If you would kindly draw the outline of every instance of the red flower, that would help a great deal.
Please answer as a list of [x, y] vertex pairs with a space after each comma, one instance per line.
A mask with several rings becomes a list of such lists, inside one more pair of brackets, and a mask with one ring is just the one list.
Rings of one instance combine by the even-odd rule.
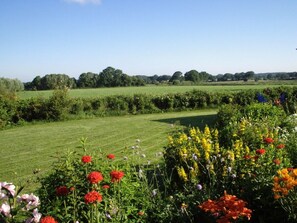
[[43, 217], [40, 222], [41, 223], [58, 223], [54, 218], [50, 216], [45, 216], [47, 217]]
[[110, 173], [111, 179], [112, 177], [111, 182], [118, 182], [123, 178], [124, 174], [124, 172], [120, 171], [113, 170], [115, 171], [111, 171]]
[[264, 138], [264, 142], [268, 144], [270, 144], [274, 142], [274, 140], [272, 138], [268, 137], [266, 138]]
[[277, 165], [278, 165], [282, 162], [278, 159], [274, 159], [273, 162]]
[[244, 155], [243, 158], [247, 160], [253, 158], [249, 155]]
[[256, 152], [257, 154], [262, 155], [266, 152], [266, 150], [262, 148], [261, 149], [257, 149]]
[[65, 186], [61, 186], [57, 188], [56, 189], [56, 195], [61, 196], [65, 196], [69, 193], [69, 189]]
[[83, 163], [90, 163], [92, 161], [92, 157], [90, 156], [86, 156], [88, 155], [84, 156], [83, 156], [81, 160], [82, 160]]
[[92, 191], [88, 193], [84, 196], [84, 199], [86, 204], [90, 203], [101, 202], [102, 200], [102, 195], [96, 191]]
[[105, 189], [109, 189], [110, 187], [110, 186], [106, 184], [107, 185], [103, 185], [102, 188]]
[[115, 157], [115, 155], [113, 154], [108, 154], [107, 157], [109, 159], [114, 159]]
[[281, 144], [277, 145], [278, 150], [279, 149], [281, 149], [285, 148], [285, 144]]
[[103, 177], [101, 173], [99, 172], [94, 171], [90, 173], [87, 177], [88, 181], [93, 184], [95, 184], [103, 180]]

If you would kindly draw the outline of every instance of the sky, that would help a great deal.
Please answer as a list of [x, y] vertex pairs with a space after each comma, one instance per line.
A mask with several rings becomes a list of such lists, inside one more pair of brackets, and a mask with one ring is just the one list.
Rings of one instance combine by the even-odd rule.
[[66, 74], [71, 77], [78, 78], [81, 73], [88, 72], [99, 73], [108, 66], [118, 69], [129, 75], [171, 75], [176, 71], [186, 72], [190, 70], [205, 71], [213, 75], [231, 73], [252, 71], [256, 73], [269, 72], [290, 72], [297, 71], [297, 0], [138, 0], [0, 0], [0, 77], [15, 78], [25, 82], [31, 81], [37, 76], [44, 76], [48, 74]]

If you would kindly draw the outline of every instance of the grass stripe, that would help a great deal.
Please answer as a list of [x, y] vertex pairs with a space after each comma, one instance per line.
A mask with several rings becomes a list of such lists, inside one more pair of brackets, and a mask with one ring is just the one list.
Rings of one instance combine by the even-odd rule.
[[140, 139], [142, 150], [146, 155], [149, 160], [156, 161], [156, 153], [162, 150], [167, 141], [167, 134], [173, 130], [172, 124], [179, 122], [180, 126], [197, 125], [202, 125], [208, 121], [212, 120], [216, 113], [216, 110], [203, 110], [201, 111], [194, 111], [167, 113], [136, 115], [113, 117], [105, 117], [89, 119], [50, 123], [42, 123], [9, 129], [1, 131], [0, 142], [0, 155], [1, 159], [0, 166], [0, 181], [7, 181], [16, 183], [21, 180], [30, 179], [32, 176], [32, 171], [37, 168], [45, 172], [49, 170], [57, 154], [61, 154], [68, 149], [76, 149], [80, 146], [79, 141], [82, 137], [87, 137], [88, 150], [95, 151], [99, 149], [106, 152], [115, 154], [119, 158], [125, 155], [123, 153], [125, 147], [129, 148], [134, 145], [136, 139]]

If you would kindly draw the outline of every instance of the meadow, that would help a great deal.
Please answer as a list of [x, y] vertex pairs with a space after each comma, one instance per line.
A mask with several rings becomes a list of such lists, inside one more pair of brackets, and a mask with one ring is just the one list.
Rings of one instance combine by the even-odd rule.
[[[194, 90], [199, 90], [209, 92], [231, 92], [252, 89], [250, 90], [264, 89], [268, 87], [271, 88], [283, 86], [296, 86], [296, 81], [285, 81], [271, 82], [273, 81], [266, 82], [262, 81], [256, 82], [248, 82], [249, 84], [242, 82], [226, 82], [222, 84], [222, 82], [218, 83], [213, 83], [204, 85], [188, 86], [174, 86], [162, 85], [158, 86], [154, 85], [149, 85], [141, 87], [125, 87], [105, 88], [83, 89], [71, 89], [68, 96], [76, 98], [76, 97], [85, 98], [103, 97], [117, 95], [128, 95], [130, 96], [136, 94], [161, 95], [165, 94], [178, 93], [183, 93], [188, 92]], [[18, 98], [25, 99], [39, 97], [43, 97], [47, 98], [52, 95], [53, 91], [51, 90], [47, 90], [45, 91], [24, 91], [18, 92]]]

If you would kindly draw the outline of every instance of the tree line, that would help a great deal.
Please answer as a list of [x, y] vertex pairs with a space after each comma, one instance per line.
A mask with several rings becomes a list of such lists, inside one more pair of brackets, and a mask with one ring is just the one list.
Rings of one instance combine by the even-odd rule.
[[266, 80], [288, 80], [297, 79], [297, 72], [288, 72], [266, 73], [255, 74], [253, 71], [244, 72], [232, 74], [232, 73], [219, 74], [214, 76], [204, 71], [200, 72], [196, 70], [191, 70], [183, 74], [181, 71], [174, 72], [173, 75], [158, 75], [148, 76], [142, 75], [130, 76], [122, 72], [122, 70], [111, 67], [108, 67], [99, 73], [95, 73], [91, 72], [83, 73], [76, 79], [65, 74], [48, 74], [42, 77], [37, 75], [31, 82], [23, 83], [16, 79], [0, 78], [0, 92], [4, 89], [9, 91], [32, 90], [43, 90], [60, 89], [66, 87], [73, 89], [76, 88], [89, 88], [112, 87], [143, 86], [149, 84], [161, 84], [182, 85], [197, 84], [205, 82], [230, 81], [243, 81], [254, 80], [256, 81], [261, 79]]

